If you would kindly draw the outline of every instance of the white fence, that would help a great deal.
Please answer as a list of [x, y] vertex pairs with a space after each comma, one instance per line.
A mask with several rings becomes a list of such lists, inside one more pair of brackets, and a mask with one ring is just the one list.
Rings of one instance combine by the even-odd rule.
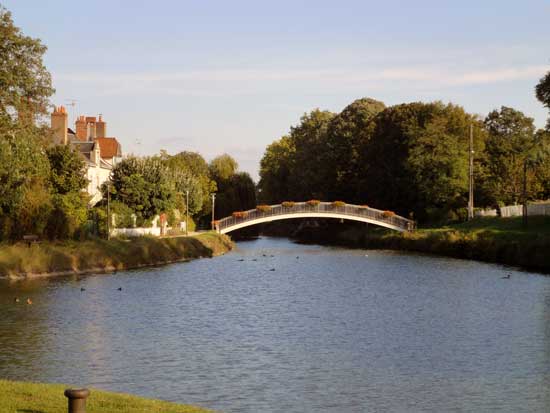
[[[542, 203], [533, 203], [527, 205], [527, 216], [550, 216], [550, 202], [544, 202]], [[508, 217], [523, 216], [523, 205], [511, 205], [511, 206], [500, 207], [500, 217]], [[499, 216], [498, 210], [494, 209], [486, 209], [482, 210], [475, 210], [475, 217], [484, 217]]]

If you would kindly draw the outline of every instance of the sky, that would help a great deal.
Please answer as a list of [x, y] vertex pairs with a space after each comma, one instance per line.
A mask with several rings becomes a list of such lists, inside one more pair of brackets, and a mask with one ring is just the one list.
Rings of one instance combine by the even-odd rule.
[[303, 114], [316, 108], [338, 112], [357, 98], [371, 97], [390, 105], [406, 102], [439, 100], [462, 105], [467, 112], [483, 115], [503, 105], [513, 107], [534, 118], [538, 127], [544, 126], [549, 113], [535, 97], [533, 88], [550, 67], [550, 0], [498, 1], [489, 0], [331, 1], [260, 1], [93, 0], [0, 0], [26, 35], [39, 38], [49, 47], [44, 59], [57, 92], [52, 98], [53, 105], [65, 105], [76, 99], [75, 106], [67, 106], [73, 123], [73, 115], [103, 115], [110, 135], [118, 138], [125, 153], [152, 155], [164, 149], [173, 154], [184, 150], [200, 152], [208, 161], [221, 153], [230, 153], [238, 162], [241, 169], [258, 178], [259, 162], [267, 145], [287, 133]]

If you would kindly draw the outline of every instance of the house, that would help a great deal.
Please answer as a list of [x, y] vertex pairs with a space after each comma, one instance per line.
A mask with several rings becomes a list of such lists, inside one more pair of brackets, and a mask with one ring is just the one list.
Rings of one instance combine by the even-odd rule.
[[112, 169], [122, 158], [121, 145], [115, 137], [107, 137], [107, 125], [100, 114], [98, 118], [89, 116], [79, 116], [75, 123], [75, 130], [68, 127], [68, 114], [65, 107], [56, 107], [51, 116], [51, 127], [53, 131], [53, 140], [56, 145], [71, 145], [83, 158], [86, 164], [86, 176], [89, 182], [87, 191], [91, 197], [90, 205], [95, 205], [102, 197], [100, 188], [103, 183], [109, 181]]

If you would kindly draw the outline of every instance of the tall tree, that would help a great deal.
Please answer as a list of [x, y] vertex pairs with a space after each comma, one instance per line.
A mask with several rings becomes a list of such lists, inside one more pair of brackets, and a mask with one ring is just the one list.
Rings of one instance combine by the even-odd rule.
[[486, 191], [494, 201], [503, 204], [519, 203], [522, 198], [523, 189], [524, 165], [527, 159], [535, 150], [537, 143], [535, 136], [534, 120], [526, 116], [521, 112], [512, 108], [503, 106], [500, 110], [495, 110], [489, 113], [485, 120], [485, 126], [489, 134], [486, 145], [486, 167], [487, 179], [484, 185]]
[[[294, 170], [294, 159], [295, 147], [292, 140], [289, 136], [284, 136], [268, 145], [260, 162], [260, 168], [259, 197], [261, 202], [273, 204], [282, 202], [282, 201], [295, 199], [294, 194], [290, 192], [289, 188], [294, 180], [292, 174]], [[305, 169], [309, 168], [306, 164]]]
[[412, 211], [419, 220], [438, 220], [455, 217], [460, 208], [466, 206], [466, 196], [468, 185], [468, 131], [473, 118], [464, 112], [462, 108], [451, 104], [445, 105], [440, 102], [426, 104], [416, 103], [397, 105], [386, 109], [377, 116], [373, 136], [367, 147], [366, 161], [369, 165], [366, 179], [368, 191], [365, 195], [369, 205], [390, 209], [405, 215]]
[[[541, 78], [535, 89], [537, 99], [542, 103], [550, 110], [550, 71], [542, 78]], [[547, 123], [547, 130], [550, 130], [550, 117]]]
[[217, 182], [227, 180], [238, 171], [238, 164], [236, 160], [227, 154], [223, 154], [218, 156], [211, 160], [209, 164], [209, 169], [211, 177]]
[[374, 125], [373, 121], [376, 115], [384, 110], [385, 106], [382, 102], [369, 98], [363, 98], [354, 101], [330, 121], [327, 143], [323, 164], [331, 173], [327, 178], [325, 183], [329, 198], [334, 199], [338, 198], [350, 202], [364, 202], [361, 192], [365, 192], [363, 176], [365, 172], [364, 153], [367, 145], [372, 135]]
[[25, 119], [26, 123], [37, 115], [46, 114], [49, 102], [48, 98], [54, 93], [51, 83], [51, 77], [43, 63], [43, 56], [47, 48], [39, 40], [24, 35], [19, 28], [14, 25], [10, 12], [0, 5], [0, 122], [5, 122], [13, 120], [15, 116], [19, 115], [20, 120]]

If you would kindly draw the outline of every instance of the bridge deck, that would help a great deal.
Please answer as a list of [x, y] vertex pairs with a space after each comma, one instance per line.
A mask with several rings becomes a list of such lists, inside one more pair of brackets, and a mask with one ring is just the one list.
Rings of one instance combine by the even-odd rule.
[[331, 218], [352, 220], [369, 223], [393, 229], [399, 231], [411, 231], [415, 229], [416, 225], [414, 221], [398, 215], [392, 215], [387, 212], [365, 206], [361, 206], [350, 204], [346, 204], [342, 206], [336, 206], [332, 203], [328, 202], [322, 202], [316, 205], [310, 205], [305, 202], [294, 203], [294, 206], [271, 205], [268, 211], [261, 211], [257, 209], [248, 210], [239, 214], [242, 216], [233, 216], [227, 217], [215, 222], [215, 227], [218, 232], [227, 233], [248, 226], [277, 220], [297, 218]]

